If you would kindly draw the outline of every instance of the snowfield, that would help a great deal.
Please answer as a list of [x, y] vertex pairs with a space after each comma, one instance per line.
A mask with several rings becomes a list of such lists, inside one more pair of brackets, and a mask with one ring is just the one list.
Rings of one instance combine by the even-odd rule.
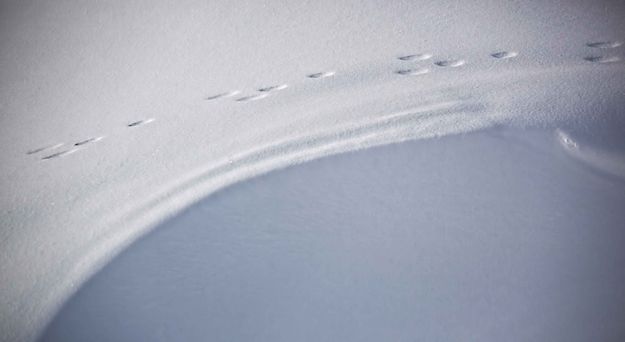
[[625, 305], [624, 199], [625, 193], [625, 5], [618, 1], [503, 2], [499, 1], [276, 1], [219, 1], [1, 2], [0, 7], [0, 209], [0, 340], [279, 340], [622, 340]]

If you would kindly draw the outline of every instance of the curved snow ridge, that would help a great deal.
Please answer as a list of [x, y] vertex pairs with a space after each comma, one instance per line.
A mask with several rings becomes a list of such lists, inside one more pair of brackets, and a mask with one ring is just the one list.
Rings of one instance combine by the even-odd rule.
[[[233, 184], [276, 170], [315, 159], [365, 148], [415, 139], [430, 138], [473, 131], [501, 124], [546, 125], [556, 128], [559, 113], [579, 114], [571, 111], [610, 97], [610, 92], [597, 96], [603, 89], [599, 84], [618, 85], [622, 82], [617, 76], [623, 74], [622, 68], [616, 65], [598, 70], [582, 64], [565, 66], [514, 69], [498, 73], [481, 71], [464, 82], [452, 87], [445, 83], [433, 84], [426, 90], [418, 88], [400, 94], [407, 102], [399, 101], [394, 97], [390, 100], [381, 95], [379, 99], [390, 111], [380, 110], [376, 116], [368, 108], [365, 117], [344, 121], [346, 114], [362, 108], [363, 99], [359, 97], [349, 100], [338, 112], [331, 110], [331, 116], [343, 124], [339, 125], [313, 124], [318, 131], [310, 134], [294, 135], [224, 158], [219, 162], [212, 161], [178, 177], [155, 191], [152, 197], [133, 201], [129, 207], [100, 219], [88, 241], [65, 254], [55, 273], [55, 289], [45, 284], [46, 300], [40, 302], [40, 310], [53, 313], [83, 281], [96, 272], [117, 254], [137, 239], [151, 231], [156, 225], [204, 197]], [[322, 108], [319, 113], [307, 118], [307, 112], [296, 116], [300, 121], [329, 114], [329, 108]], [[549, 90], [558, 85], [568, 85], [561, 90], [566, 96], [554, 99]], [[419, 99], [423, 99], [420, 105], [409, 105]], [[580, 80], [585, 80], [587, 87], [580, 87]], [[345, 93], [357, 85], [345, 86]], [[478, 79], [481, 87], [471, 87]], [[373, 85], [367, 83], [359, 87]]]
[[180, 199], [187, 197], [200, 198], [235, 182], [267, 172], [314, 159], [355, 150], [413, 139], [437, 137], [452, 134], [462, 133], [489, 126], [490, 122], [483, 117], [475, 114], [486, 109], [484, 104], [468, 101], [455, 100], [428, 104], [398, 112], [364, 120], [308, 135], [290, 137], [234, 155], [217, 163], [212, 163], [199, 168], [169, 185], [141, 206], [130, 209], [113, 220], [117, 223], [132, 221], [144, 216], [149, 212], [163, 212], [162, 206], [174, 201], [179, 206], [184, 207], [189, 204], [180, 205]]
[[610, 175], [625, 179], [625, 156], [592, 147], [592, 146], [581, 144], [568, 133], [561, 129], [556, 129], [556, 136], [558, 141], [567, 154], [576, 160], [581, 162], [589, 166], [594, 169], [601, 171]]
[[48, 297], [57, 308], [75, 287], [103, 266], [120, 251], [140, 237], [149, 232], [155, 225], [202, 198], [235, 183], [276, 170], [315, 159], [356, 150], [414, 139], [435, 137], [472, 131], [489, 126], [489, 121], [476, 114], [486, 109], [483, 104], [467, 101], [453, 100], [428, 104], [410, 109], [365, 120], [304, 136], [296, 136], [238, 154], [216, 164], [212, 163], [198, 169], [179, 180], [166, 186], [152, 198], [103, 223], [108, 229], [93, 230], [105, 233], [67, 255], [60, 266], [60, 269], [68, 270], [68, 274], [64, 274], [49, 293]]
[[[159, 194], [146, 205], [128, 216], [142, 215], [140, 212], [153, 207], [164, 199], [169, 199], [177, 193], [195, 189], [199, 183], [208, 182], [222, 183], [214, 180], [227, 178], [244, 170], [255, 170], [261, 165], [272, 164], [272, 169], [280, 168], [284, 164], [288, 165], [333, 154], [346, 152], [392, 142], [398, 142], [408, 139], [425, 138], [463, 132], [485, 127], [484, 119], [472, 120], [470, 115], [484, 110], [483, 104], [457, 100], [430, 104], [396, 113], [381, 116], [309, 135], [292, 137], [234, 155], [226, 160], [194, 172], [183, 180], [167, 187], [169, 189]], [[281, 161], [274, 165], [273, 161]]]
[[[578, 112], [580, 108], [610, 105], [609, 99], [617, 98], [624, 71], [621, 64], [578, 64], [494, 69], [477, 68], [460, 75], [450, 73], [430, 82], [411, 82], [418, 79], [398, 76], [389, 69], [387, 77], [374, 82], [366, 79], [332, 77], [333, 83], [318, 89], [313, 87], [286, 95], [281, 103], [260, 101], [245, 112], [259, 119], [275, 120], [276, 114], [293, 121], [269, 126], [265, 129], [278, 129], [280, 134], [270, 134], [273, 138], [259, 147], [244, 149], [238, 154], [204, 163], [152, 192], [150, 197], [136, 198], [103, 217], [97, 217], [97, 223], [71, 249], [61, 255], [53, 270], [41, 279], [54, 279], [37, 283], [35, 292], [43, 295], [28, 311], [50, 318], [79, 286], [125, 248], [150, 231], [157, 225], [202, 198], [228, 186], [272, 171], [326, 156], [402, 141], [463, 133], [502, 124], [545, 125], [556, 128], [559, 115], [582, 117]], [[313, 132], [300, 135], [289, 134], [288, 128], [301, 128]], [[307, 99], [312, 98], [326, 105], [311, 107]], [[149, 119], [126, 125], [133, 128], [153, 120]], [[235, 101], [222, 104], [224, 108], [237, 105]], [[266, 92], [289, 92], [283, 87]], [[553, 98], [555, 88], [562, 96]], [[188, 118], [200, 122], [203, 118]], [[382, 87], [386, 91], [374, 92]], [[159, 132], [156, 124], [153, 132]]]

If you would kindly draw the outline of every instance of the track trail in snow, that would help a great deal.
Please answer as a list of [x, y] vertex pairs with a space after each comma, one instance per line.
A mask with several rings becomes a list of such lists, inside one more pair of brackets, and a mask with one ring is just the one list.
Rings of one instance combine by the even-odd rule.
[[[6, 94], [2, 99], [3, 121], [3, 207], [0, 273], [12, 280], [1, 287], [0, 306], [10, 308], [0, 315], [0, 329], [28, 340], [82, 282], [123, 249], [163, 220], [202, 198], [229, 185], [275, 170], [329, 155], [409, 140], [465, 133], [500, 125], [557, 129], [567, 120], [594, 121], [602, 112], [621, 107], [625, 69], [621, 30], [608, 25], [595, 31], [581, 28], [572, 38], [550, 40], [562, 29], [524, 6], [529, 22], [503, 7], [450, 13], [434, 2], [405, 16], [398, 8], [357, 4], [349, 10], [359, 18], [346, 22], [339, 11], [313, 7], [315, 22], [308, 22], [311, 13], [285, 8], [273, 9], [279, 28], [250, 24], [246, 13], [205, 20], [216, 12], [210, 7], [172, 17], [162, 6], [154, 5], [165, 14], [143, 17], [146, 31], [136, 30], [135, 15], [146, 11], [133, 5], [113, 22], [105, 15], [119, 9], [94, 9], [93, 13], [101, 13], [102, 26], [92, 27], [82, 22], [85, 12], [73, 9], [44, 18], [24, 16], [28, 30], [15, 30], [13, 39], [2, 46], [7, 63]], [[548, 32], [521, 38], [514, 32], [490, 35], [494, 31], [508, 27], [512, 18], [519, 27], [531, 28], [532, 22], [544, 23]], [[466, 36], [476, 33], [468, 24], [476, 21], [472, 12], [493, 17], [485, 35]], [[620, 175], [620, 163], [604, 163], [605, 157], [582, 158], [590, 164]], [[415, 12], [431, 12], [421, 26], [412, 22]], [[450, 15], [459, 20], [441, 29], [439, 19]], [[337, 34], [331, 45], [327, 44], [328, 33]], [[569, 33], [574, 23], [561, 26]], [[282, 41], [288, 41], [289, 50], [283, 50]], [[595, 153], [612, 159], [613, 154]], [[367, 45], [357, 43], [367, 36]], [[579, 152], [588, 150], [579, 142]], [[212, 6], [233, 6], [216, 2]]]
[[[402, 76], [437, 77], [435, 69], [457, 68], [462, 67], [471, 68], [472, 66], [467, 60], [460, 58], [446, 59], [442, 58], [434, 59], [435, 54], [430, 52], [420, 52], [418, 53], [400, 56], [395, 59], [404, 62], [400, 68], [393, 69], [391, 63], [379, 67], [376, 73], [365, 70], [358, 70], [349, 72], [352, 80], [356, 74], [361, 78], [365, 75], [366, 82], [383, 82], [388, 81], [388, 75], [382, 75], [389, 72]], [[278, 83], [257, 87], [255, 91], [237, 89], [224, 91], [205, 96], [204, 100], [209, 102], [222, 101], [229, 99], [235, 102], [241, 103], [267, 99], [273, 96], [280, 96], [281, 91], [286, 90], [293, 92], [306, 92], [307, 96], [316, 96], [310, 94], [311, 90], [303, 81], [297, 84]], [[622, 61], [622, 49], [613, 53], [610, 51], [623, 46], [620, 41], [595, 41], [584, 44], [586, 47], [590, 47], [592, 51], [583, 57], [584, 61], [598, 64], [617, 63]], [[101, 140], [103, 136], [89, 138], [73, 143], [73, 147], [63, 150], [64, 142], [58, 142], [29, 150], [26, 154], [31, 155], [47, 151], [55, 152], [40, 156], [40, 160], [48, 160], [69, 155], [82, 149], [78, 147], [88, 143], [92, 144]], [[311, 81], [325, 82], [325, 87], [333, 87], [333, 78], [339, 78], [344, 75], [335, 71], [321, 71], [304, 76]], [[497, 67], [497, 60], [513, 59], [519, 56], [519, 52], [512, 50], [503, 50], [483, 55], [494, 60], [488, 68]], [[128, 123], [126, 126], [130, 128], [153, 122], [156, 118], [149, 118]], [[484, 70], [473, 70], [473, 78], [478, 77]], [[350, 87], [356, 87], [360, 85], [356, 82], [351, 82]], [[431, 80], [425, 80], [425, 82], [433, 82]]]

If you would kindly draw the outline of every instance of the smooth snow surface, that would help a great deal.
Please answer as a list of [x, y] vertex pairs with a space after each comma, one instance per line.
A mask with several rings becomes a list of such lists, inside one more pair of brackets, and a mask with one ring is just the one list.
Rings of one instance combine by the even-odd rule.
[[[501, 127], [538, 128], [551, 132], [569, 159], [616, 183], [625, 175], [625, 149], [622, 138], [625, 101], [625, 4], [621, 1], [393, 1], [105, 1], [4, 1], [0, 2], [0, 341], [33, 341], [65, 301], [94, 273], [140, 236], [216, 190], [263, 173], [334, 154], [415, 139], [427, 139]], [[459, 171], [454, 178], [472, 181]], [[479, 152], [466, 158], [480, 158]]]
[[394, 145], [315, 161], [228, 188], [196, 204], [133, 245], [88, 282], [66, 306], [47, 331], [43, 341], [568, 341], [625, 341], [625, 227], [625, 179], [614, 180], [569, 157], [553, 131], [493, 131]]

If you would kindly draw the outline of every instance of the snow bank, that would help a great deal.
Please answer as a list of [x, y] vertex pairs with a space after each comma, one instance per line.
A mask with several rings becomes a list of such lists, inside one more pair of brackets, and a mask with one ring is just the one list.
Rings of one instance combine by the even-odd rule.
[[[463, 133], [494, 126], [542, 127], [570, 132], [620, 120], [624, 86], [623, 41], [625, 34], [622, 5], [615, 2], [581, 1], [546, 4], [541, 1], [518, 3], [437, 1], [432, 3], [359, 1], [324, 1], [296, 5], [288, 1], [256, 2], [109, 2], [100, 4], [35, 2], [3, 2], [0, 14], [0, 109], [1, 188], [0, 273], [5, 280], [0, 286], [0, 330], [6, 340], [32, 340], [68, 296], [118, 251], [170, 216], [216, 190], [259, 174], [327, 155], [401, 141]], [[619, 175], [619, 155], [600, 144], [584, 160]]]
[[617, 181], [569, 156], [552, 131], [490, 129], [476, 133], [383, 147], [319, 160], [238, 184], [217, 193], [183, 211], [128, 248], [85, 284], [60, 312], [44, 335], [44, 341], [231, 340], [281, 341], [305, 340], [344, 341], [464, 341], [619, 341], [625, 337], [625, 293], [622, 286], [625, 276], [624, 228], [625, 178]]

